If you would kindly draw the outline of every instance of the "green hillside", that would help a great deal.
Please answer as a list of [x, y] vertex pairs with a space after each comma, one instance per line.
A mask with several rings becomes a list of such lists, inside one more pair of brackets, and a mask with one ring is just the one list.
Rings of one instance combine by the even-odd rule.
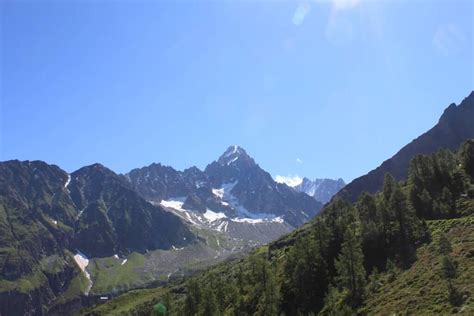
[[402, 315], [409, 314], [413, 315], [430, 314], [453, 314], [457, 313], [468, 315], [474, 315], [474, 300], [472, 296], [474, 289], [474, 217], [469, 217], [451, 220], [437, 220], [429, 222], [430, 229], [435, 236], [441, 232], [445, 232], [452, 245], [452, 257], [457, 264], [457, 277], [451, 281], [461, 294], [461, 302], [457, 304], [452, 304], [449, 299], [448, 281], [443, 276], [443, 257], [438, 250], [438, 243], [434, 242], [424, 245], [417, 250], [417, 260], [407, 271], [396, 271], [394, 275], [387, 273], [381, 274], [373, 283], [373, 291], [369, 292], [364, 307], [359, 310], [363, 314], [398, 314]]
[[[412, 314], [416, 315], [425, 314], [451, 314], [458, 313], [471, 316], [474, 312], [474, 300], [471, 295], [474, 291], [474, 230], [474, 216], [457, 219], [443, 220], [433, 220], [428, 223], [432, 235], [436, 236], [441, 232], [445, 232], [453, 246], [452, 256], [458, 264], [458, 275], [454, 283], [465, 298], [463, 303], [459, 306], [454, 306], [450, 303], [447, 283], [442, 276], [442, 257], [437, 251], [438, 243], [434, 241], [417, 249], [417, 261], [407, 270], [397, 269], [393, 274], [388, 272], [382, 273], [370, 285], [364, 305], [358, 310], [362, 314], [372, 315], [376, 314], [399, 315]], [[85, 314], [92, 315], [131, 315], [136, 314], [151, 315], [152, 306], [157, 303], [172, 299], [174, 307], [184, 304], [185, 290], [183, 283], [169, 287], [132, 291], [96, 308], [88, 310]], [[222, 276], [231, 271], [245, 267], [245, 260], [239, 260], [226, 263], [216, 266], [209, 272], [198, 277], [197, 280], [206, 279], [211, 272]], [[260, 253], [265, 253], [266, 247], [259, 248]]]

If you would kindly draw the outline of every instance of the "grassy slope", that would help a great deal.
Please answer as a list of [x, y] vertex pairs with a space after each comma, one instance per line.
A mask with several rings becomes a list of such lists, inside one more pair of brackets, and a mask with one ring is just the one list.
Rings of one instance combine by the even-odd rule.
[[[381, 287], [375, 292], [368, 295], [365, 306], [361, 308], [360, 312], [372, 315], [402, 315], [406, 314], [419, 315], [447, 314], [458, 313], [468, 315], [474, 315], [474, 253], [474, 216], [457, 219], [429, 221], [429, 225], [434, 241], [420, 247], [417, 252], [417, 260], [408, 270], [399, 272], [394, 281], [388, 283], [388, 274], [382, 274], [379, 280]], [[175, 303], [179, 303], [183, 298], [182, 283], [165, 288], [132, 291], [95, 308], [88, 309], [84, 314], [103, 315], [129, 315], [144, 311], [151, 310], [151, 306], [159, 301], [165, 292], [170, 289]], [[459, 264], [458, 271], [459, 275], [453, 283], [465, 294], [465, 300], [462, 306], [456, 307], [451, 306], [448, 300], [446, 282], [441, 276], [441, 257], [438, 253], [436, 242], [441, 231], [445, 232], [452, 243], [453, 249], [452, 255]], [[237, 270], [239, 265], [245, 264], [245, 259], [236, 259], [216, 265], [209, 270], [217, 274], [230, 273]], [[264, 254], [268, 251], [268, 247], [259, 247], [255, 252]], [[272, 254], [277, 258], [281, 256], [284, 250], [280, 249]]]
[[107, 295], [119, 293], [130, 289], [144, 287], [154, 284], [164, 283], [170, 280], [194, 273], [220, 262], [229, 256], [238, 255], [240, 251], [246, 251], [245, 242], [233, 240], [219, 232], [202, 229], [193, 229], [194, 233], [199, 236], [201, 241], [181, 249], [163, 250], [155, 250], [145, 254], [133, 253], [127, 256], [127, 262], [122, 266], [122, 259], [111, 257], [92, 259], [87, 269], [91, 274], [94, 282], [91, 293], [95, 295]]
[[[134, 290], [126, 293], [103, 304], [92, 307], [82, 311], [82, 315], [139, 315], [146, 314], [146, 311], [151, 311], [154, 304], [161, 302], [163, 297], [166, 292], [170, 293], [174, 304], [181, 304], [185, 296], [185, 291], [183, 282], [183, 278], [167, 286], [149, 289]], [[218, 275], [231, 273], [237, 271], [238, 267], [246, 263], [245, 258], [237, 257], [239, 258], [230, 258], [223, 262], [217, 264], [203, 273], [196, 276], [196, 278], [203, 278], [211, 271]], [[257, 249], [259, 252], [266, 253], [268, 247], [262, 247]]]
[[87, 315], [126, 315], [135, 314], [134, 311], [139, 310], [150, 310], [151, 312], [151, 307], [158, 301], [159, 297], [163, 295], [166, 290], [165, 288], [158, 288], [154, 289], [135, 290], [128, 292], [125, 294], [118, 297], [117, 298], [106, 303], [98, 306], [91, 310], [87, 310]]
[[[376, 293], [369, 294], [365, 307], [360, 310], [370, 315], [402, 315], [406, 314], [417, 315], [443, 315], [457, 313], [468, 315], [474, 315], [474, 265], [474, 216], [464, 218], [445, 220], [429, 221], [429, 227], [432, 232], [433, 242], [420, 247], [417, 252], [417, 261], [407, 270], [399, 273], [394, 281], [389, 282], [387, 274], [381, 276], [380, 281], [382, 285]], [[465, 300], [462, 306], [455, 307], [450, 304], [448, 298], [447, 282], [442, 277], [442, 257], [438, 252], [436, 241], [441, 231], [445, 232], [451, 241], [453, 249], [452, 256], [458, 263], [458, 276], [452, 283], [465, 294]]]

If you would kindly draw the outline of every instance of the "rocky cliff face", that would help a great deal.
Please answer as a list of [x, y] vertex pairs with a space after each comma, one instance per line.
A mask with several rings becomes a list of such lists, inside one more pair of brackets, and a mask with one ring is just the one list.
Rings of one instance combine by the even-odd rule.
[[96, 257], [111, 256], [115, 254], [127, 253], [131, 250], [143, 252], [149, 249], [169, 249], [172, 245], [183, 246], [193, 240], [193, 236], [190, 232], [177, 217], [158, 206], [154, 206], [147, 202], [136, 193], [118, 176], [110, 170], [97, 164], [79, 170], [71, 174], [71, 181], [69, 188], [73, 202], [79, 211], [75, 225], [74, 247], [80, 250], [89, 256]]
[[406, 179], [409, 163], [417, 154], [430, 154], [442, 148], [454, 150], [460, 146], [466, 140], [474, 137], [474, 91], [469, 96], [462, 101], [460, 105], [451, 104], [444, 112], [436, 125], [431, 129], [414, 140], [403, 148], [392, 157], [384, 162], [378, 167], [367, 174], [354, 180], [335, 196], [351, 201], [355, 201], [362, 192], [377, 192], [382, 186], [385, 173], [390, 173], [398, 180], [402, 180]]

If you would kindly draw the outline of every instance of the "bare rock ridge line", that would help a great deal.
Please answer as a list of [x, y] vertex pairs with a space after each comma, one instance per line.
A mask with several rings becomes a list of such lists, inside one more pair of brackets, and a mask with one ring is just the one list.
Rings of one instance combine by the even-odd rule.
[[344, 199], [354, 202], [363, 191], [373, 193], [379, 190], [382, 186], [384, 177], [386, 173], [392, 174], [398, 181], [406, 179], [408, 169], [410, 161], [418, 154], [431, 154], [442, 148], [453, 150], [457, 149], [464, 141], [470, 138], [474, 138], [474, 91], [458, 105], [452, 103], [447, 107], [435, 126], [405, 146], [389, 159], [385, 161], [378, 167], [367, 174], [354, 180], [343, 188], [335, 197]]

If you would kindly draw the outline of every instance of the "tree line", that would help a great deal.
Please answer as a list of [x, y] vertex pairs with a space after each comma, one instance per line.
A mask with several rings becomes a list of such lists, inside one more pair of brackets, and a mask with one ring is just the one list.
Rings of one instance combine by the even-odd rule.
[[[227, 264], [186, 281], [186, 296], [170, 310], [171, 314], [184, 315], [351, 315], [362, 305], [367, 292], [377, 286], [376, 281], [378, 273], [408, 268], [416, 259], [416, 247], [432, 239], [425, 220], [460, 217], [470, 215], [474, 210], [474, 140], [468, 140], [456, 153], [443, 149], [432, 155], [420, 155], [414, 158], [409, 167], [407, 181], [397, 182], [390, 174], [386, 174], [381, 191], [375, 194], [362, 193], [355, 204], [340, 200], [333, 200], [312, 222], [309, 227], [294, 235], [292, 246], [257, 252], [235, 264]], [[443, 265], [447, 282], [456, 276], [455, 264], [450, 256], [450, 245], [441, 237], [440, 248], [444, 256]], [[452, 300], [456, 302], [458, 293], [451, 287]]]

